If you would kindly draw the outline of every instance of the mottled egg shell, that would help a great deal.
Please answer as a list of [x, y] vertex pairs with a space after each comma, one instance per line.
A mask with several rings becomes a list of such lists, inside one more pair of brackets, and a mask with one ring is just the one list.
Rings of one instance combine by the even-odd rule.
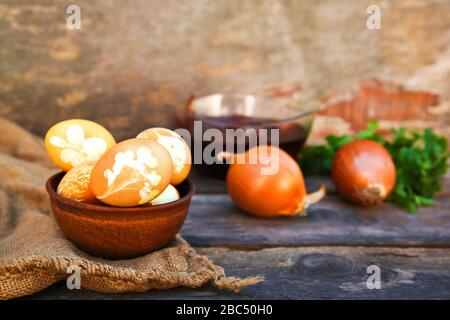
[[154, 199], [150, 201], [151, 206], [152, 205], [159, 205], [168, 203], [173, 202], [179, 199], [180, 199], [180, 195], [178, 191], [174, 186], [170, 185], [168, 185], [166, 189], [158, 196]]
[[97, 162], [92, 170], [90, 187], [97, 199], [109, 205], [125, 207], [131, 206], [135, 206], [147, 203], [159, 195], [169, 184], [172, 177], [173, 167], [170, 155], [165, 148], [156, 142], [145, 139], [130, 139], [117, 144], [103, 155]]
[[190, 148], [180, 135], [173, 131], [165, 128], [150, 128], [140, 133], [137, 138], [149, 139], [157, 142], [163, 146], [170, 154], [174, 166], [174, 170], [171, 182], [172, 185], [176, 186], [185, 180], [189, 173], [191, 168], [191, 155]]
[[72, 119], [60, 122], [51, 127], [48, 131], [45, 138], [45, 146], [48, 154], [53, 163], [64, 171], [68, 171], [74, 167], [88, 161], [96, 161], [109, 149], [117, 143], [107, 129], [96, 123], [88, 120], [78, 119]]
[[88, 202], [96, 202], [97, 199], [89, 187], [89, 183], [92, 170], [94, 166], [95, 162], [89, 161], [76, 166], [67, 172], [62, 179], [59, 184], [57, 189], [57, 193], [64, 197], [79, 201]]

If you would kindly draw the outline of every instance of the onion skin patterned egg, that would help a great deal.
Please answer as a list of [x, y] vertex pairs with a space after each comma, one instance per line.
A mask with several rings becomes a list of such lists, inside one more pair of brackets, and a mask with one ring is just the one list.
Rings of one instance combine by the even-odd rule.
[[180, 135], [173, 131], [165, 128], [150, 128], [140, 133], [137, 138], [147, 139], [158, 142], [160, 144], [168, 151], [172, 159], [174, 170], [171, 185], [176, 186], [185, 180], [189, 173], [191, 168], [191, 155], [190, 148]]
[[172, 161], [170, 156], [166, 149], [159, 144], [153, 141], [145, 139], [130, 139], [119, 143], [109, 150], [96, 162], [91, 175], [90, 187], [97, 199], [107, 204], [114, 206], [127, 207], [141, 205], [149, 202], [159, 195], [169, 184], [172, 177], [173, 167]]
[[116, 144], [115, 140], [108, 130], [96, 123], [92, 121], [81, 119], [73, 119], [60, 122], [51, 127], [47, 132], [45, 139], [45, 147], [50, 158], [55, 165], [66, 172], [76, 166], [88, 161], [96, 161], [109, 149]]
[[97, 200], [95, 196], [89, 187], [89, 184], [92, 170], [94, 166], [95, 162], [91, 161], [89, 162], [85, 162], [73, 168], [66, 173], [60, 182], [57, 189], [57, 193], [64, 197], [79, 201], [95, 203]]
[[157, 197], [155, 199], [151, 200], [149, 204], [153, 205], [159, 205], [168, 203], [173, 202], [179, 199], [180, 199], [180, 195], [178, 191], [174, 186], [170, 185], [168, 185], [166, 189]]

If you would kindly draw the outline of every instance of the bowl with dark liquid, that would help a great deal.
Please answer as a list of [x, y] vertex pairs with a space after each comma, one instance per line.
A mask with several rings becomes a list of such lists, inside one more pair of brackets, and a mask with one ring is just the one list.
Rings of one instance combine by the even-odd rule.
[[[267, 130], [267, 139], [260, 139], [259, 133], [256, 139], [256, 145], [269, 144], [276, 144], [294, 158], [298, 160], [299, 154], [307, 139], [311, 129], [315, 112], [319, 103], [303, 104], [284, 99], [266, 96], [238, 93], [217, 93], [191, 98], [184, 111], [182, 126], [189, 130], [191, 137], [191, 146], [193, 150], [195, 145], [201, 145], [203, 152], [208, 145], [210, 150], [220, 149], [237, 153], [245, 151], [251, 146], [249, 136], [227, 136], [227, 129], [242, 129], [246, 132], [251, 129], [258, 134], [261, 128]], [[225, 179], [229, 165], [221, 163], [207, 164], [202, 159], [202, 163], [194, 165], [202, 174], [221, 179]], [[212, 139], [208, 141], [204, 139], [204, 133], [209, 129], [215, 129], [222, 133], [223, 139]], [[272, 136], [271, 129], [277, 129], [278, 138]], [[201, 130], [198, 126], [198, 121], [201, 121]], [[194, 128], [197, 120], [197, 129]]]

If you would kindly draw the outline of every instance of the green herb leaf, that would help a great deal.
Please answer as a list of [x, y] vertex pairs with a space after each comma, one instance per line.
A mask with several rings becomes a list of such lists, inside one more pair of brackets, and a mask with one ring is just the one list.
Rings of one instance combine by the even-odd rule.
[[392, 129], [393, 137], [390, 141], [375, 133], [378, 127], [377, 122], [371, 121], [368, 125], [367, 129], [359, 132], [352, 137], [347, 135], [339, 136], [331, 135], [326, 137], [326, 145], [306, 146], [300, 156], [300, 166], [305, 174], [330, 174], [333, 159], [338, 149], [346, 143], [359, 139], [370, 139], [378, 142], [386, 148], [393, 158], [397, 171], [397, 177], [396, 184], [388, 200], [412, 213], [416, 212], [418, 206], [430, 206], [434, 204], [435, 193], [441, 189], [439, 178], [447, 173], [450, 153], [448, 149], [448, 142], [446, 138], [435, 134], [431, 129], [426, 129], [421, 132], [409, 132], [404, 128]]

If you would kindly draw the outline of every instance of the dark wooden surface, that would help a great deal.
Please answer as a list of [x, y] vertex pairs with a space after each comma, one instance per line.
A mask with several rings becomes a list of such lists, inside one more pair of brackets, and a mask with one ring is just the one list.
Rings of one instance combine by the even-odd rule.
[[394, 207], [390, 204], [384, 204], [376, 209], [361, 208], [345, 203], [336, 195], [329, 195], [326, 200], [312, 207], [308, 212], [308, 216], [304, 218], [295, 217], [291, 218], [267, 219], [252, 217], [238, 210], [227, 195], [200, 195], [195, 197], [191, 207], [191, 212], [183, 229], [182, 234], [191, 245], [202, 247], [224, 247], [240, 249], [259, 249], [269, 247], [326, 246], [361, 246], [416, 247], [450, 247], [450, 199], [439, 199], [437, 205], [439, 209], [433, 208], [422, 209], [414, 216], [406, 214], [403, 210]]
[[[308, 189], [312, 190], [322, 184], [328, 185], [329, 193], [324, 200], [310, 209], [307, 218], [262, 219], [249, 216], [236, 209], [225, 192], [225, 183], [197, 177], [194, 172], [193, 177], [197, 185], [198, 193], [193, 199], [191, 209], [182, 234], [197, 250], [225, 268], [228, 275], [239, 276], [261, 275], [265, 277], [264, 283], [243, 289], [240, 294], [235, 295], [207, 286], [198, 290], [178, 289], [144, 293], [110, 294], [101, 294], [84, 290], [69, 291], [62, 282], [28, 298], [35, 299], [280, 299], [362, 299], [366, 298], [383, 299], [450, 299], [450, 198], [448, 192], [448, 178], [444, 182], [445, 188], [438, 197], [436, 207], [421, 209], [413, 216], [388, 203], [375, 208], [363, 208], [352, 205], [342, 200], [333, 188], [331, 181], [322, 177], [307, 178]], [[374, 264], [381, 268], [381, 290], [368, 290], [366, 284], [368, 266]]]
[[[393, 299], [450, 298], [450, 249], [431, 249], [413, 248], [409, 249], [387, 248], [333, 247], [280, 248], [245, 251], [222, 248], [197, 248], [199, 252], [208, 256], [215, 262], [223, 266], [228, 274], [243, 276], [259, 274], [264, 276], [266, 280], [261, 284], [244, 288], [237, 296], [208, 286], [198, 290], [176, 289], [161, 291], [154, 290], [147, 293], [111, 294], [101, 294], [83, 290], [68, 290], [63, 282], [31, 297], [37, 299], [57, 298], [62, 299], [228, 299], [360, 299], [366, 298]], [[366, 286], [366, 267], [373, 264], [381, 266], [381, 290], [369, 290]]]

